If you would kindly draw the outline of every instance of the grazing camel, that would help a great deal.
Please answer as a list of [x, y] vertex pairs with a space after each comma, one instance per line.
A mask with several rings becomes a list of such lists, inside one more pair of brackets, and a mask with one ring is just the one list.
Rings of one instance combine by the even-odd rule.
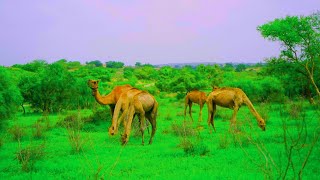
[[118, 118], [121, 110], [123, 112], [127, 110], [129, 106], [130, 99], [131, 99], [137, 94], [142, 92], [141, 90], [134, 88], [133, 88], [128, 91], [124, 93], [121, 94], [117, 103], [116, 104], [114, 111], [114, 115], [112, 118], [112, 123], [110, 128], [109, 129], [109, 133], [110, 135], [114, 135], [118, 132], [118, 128], [119, 124], [123, 121], [124, 117], [127, 113], [122, 113], [118, 121]]
[[104, 105], [108, 105], [110, 106], [111, 116], [113, 117], [115, 106], [121, 94], [133, 88], [131, 85], [127, 85], [117, 86], [107, 95], [103, 96], [99, 93], [98, 88], [99, 80], [88, 80], [88, 85], [92, 90], [92, 94], [95, 98], [98, 103]]
[[142, 91], [134, 96], [131, 100], [130, 98], [129, 106], [128, 109], [122, 114], [125, 114], [125, 131], [123, 135], [122, 136], [122, 144], [126, 144], [128, 142], [131, 130], [131, 127], [134, 116], [137, 114], [139, 115], [140, 125], [140, 130], [142, 134], [142, 145], [144, 145], [144, 129], [145, 129], [144, 125], [145, 117], [148, 119], [151, 124], [152, 128], [151, 138], [150, 136], [149, 144], [152, 144], [153, 138], [156, 131], [156, 119], [158, 107], [158, 104], [154, 97], [150, 94], [148, 92]]
[[186, 114], [187, 106], [189, 106], [189, 114], [193, 122], [192, 111], [192, 103], [196, 103], [200, 105], [199, 119], [198, 120], [199, 122], [202, 121], [202, 109], [204, 105], [206, 102], [206, 98], [207, 98], [205, 93], [197, 90], [193, 90], [193, 91], [188, 92], [185, 98], [185, 104], [184, 117], [186, 117]]
[[265, 130], [265, 126], [266, 126], [265, 122], [255, 109], [253, 105], [247, 96], [241, 89], [237, 88], [221, 88], [215, 87], [211, 93], [209, 95], [207, 99], [208, 111], [208, 126], [212, 125], [212, 126], [215, 132], [216, 131], [214, 125], [214, 117], [216, 110], [216, 105], [227, 108], [233, 109], [234, 111], [231, 120], [230, 128], [235, 124], [236, 120], [236, 116], [239, 109], [243, 103], [247, 105], [251, 112], [256, 118], [258, 123], [258, 125], [264, 132]]

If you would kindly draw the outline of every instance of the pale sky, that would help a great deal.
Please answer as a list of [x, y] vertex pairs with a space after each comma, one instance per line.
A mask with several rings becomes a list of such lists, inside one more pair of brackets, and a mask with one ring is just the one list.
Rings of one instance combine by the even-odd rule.
[[320, 0], [34, 0], [28, 1], [0, 0], [0, 65], [10, 66], [14, 64], [24, 64], [36, 59], [43, 59], [50, 63], [62, 59], [70, 61], [79, 61], [83, 63], [87, 61], [98, 60], [102, 62], [111, 61], [121, 61], [128, 65], [132, 65], [136, 62], [155, 64], [199, 62], [214, 62], [218, 63], [233, 62], [261, 62], [266, 58], [279, 55], [279, 44], [265, 40], [256, 29], [258, 26], [278, 18], [282, 18], [288, 15], [309, 15], [320, 10]]

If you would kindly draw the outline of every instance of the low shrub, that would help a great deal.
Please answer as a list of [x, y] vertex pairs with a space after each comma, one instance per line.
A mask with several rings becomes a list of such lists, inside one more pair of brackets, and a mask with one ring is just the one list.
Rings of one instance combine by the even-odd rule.
[[221, 149], [227, 149], [230, 143], [230, 140], [229, 142], [228, 137], [226, 133], [219, 136], [219, 141], [218, 148]]
[[183, 149], [185, 154], [187, 155], [191, 155], [193, 156], [198, 155], [203, 156], [207, 155], [210, 151], [207, 145], [206, 145], [200, 140], [193, 142], [190, 140], [186, 138], [183, 138], [180, 143], [179, 146], [180, 147]]
[[26, 172], [30, 172], [29, 171], [34, 169], [34, 164], [40, 159], [44, 157], [45, 153], [44, 154], [45, 144], [42, 144], [38, 146], [33, 146], [29, 145], [29, 146], [23, 149], [19, 148], [18, 152], [16, 152], [16, 157], [19, 162], [21, 165], [22, 170]]
[[14, 125], [13, 127], [9, 129], [9, 132], [12, 136], [14, 140], [19, 141], [21, 140], [25, 133], [23, 128], [19, 125]]
[[44, 137], [44, 133], [45, 127], [43, 125], [42, 126], [40, 122], [36, 122], [33, 126], [33, 136], [35, 139], [39, 139]]
[[183, 137], [188, 136], [193, 136], [197, 135], [197, 130], [192, 127], [192, 121], [184, 121], [180, 124], [175, 122], [173, 123], [172, 124], [172, 130], [174, 135]]
[[71, 153], [78, 153], [83, 150], [85, 142], [85, 141], [81, 135], [80, 131], [75, 129], [70, 128], [69, 130], [68, 128], [68, 139], [70, 143], [71, 147]]

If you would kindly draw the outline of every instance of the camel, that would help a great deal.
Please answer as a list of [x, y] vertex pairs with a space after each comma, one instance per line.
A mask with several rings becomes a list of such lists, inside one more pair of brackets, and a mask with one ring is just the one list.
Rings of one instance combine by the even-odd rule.
[[92, 90], [92, 94], [95, 98], [98, 103], [104, 105], [108, 105], [110, 106], [111, 116], [113, 117], [115, 106], [119, 99], [122, 93], [126, 92], [134, 87], [130, 86], [132, 85], [127, 85], [117, 86], [107, 95], [103, 96], [99, 93], [98, 88], [99, 80], [88, 80], [88, 85]]
[[144, 125], [145, 117], [148, 119], [151, 124], [152, 128], [151, 138], [150, 136], [149, 144], [152, 144], [153, 138], [156, 131], [156, 119], [158, 107], [158, 104], [154, 97], [150, 94], [148, 92], [142, 91], [134, 96], [130, 101], [128, 109], [124, 112], [126, 119], [125, 120], [125, 131], [123, 135], [122, 136], [122, 144], [126, 144], [128, 142], [131, 130], [131, 127], [134, 116], [137, 114], [139, 115], [140, 125], [140, 130], [142, 134], [142, 145], [144, 145], [144, 129], [145, 129]]
[[202, 121], [202, 109], [204, 105], [206, 102], [206, 98], [207, 98], [205, 93], [197, 90], [193, 90], [193, 91], [188, 92], [185, 98], [185, 104], [184, 117], [186, 117], [186, 114], [187, 106], [189, 106], [189, 114], [193, 122], [192, 111], [192, 103], [196, 103], [200, 105], [199, 119], [198, 120], [199, 122]]
[[137, 94], [142, 92], [141, 90], [134, 88], [133, 88], [128, 91], [124, 93], [121, 94], [115, 107], [114, 111], [114, 115], [112, 118], [112, 123], [109, 129], [109, 133], [110, 135], [114, 135], [118, 132], [118, 128], [119, 124], [123, 121], [124, 117], [127, 113], [122, 113], [122, 114], [119, 119], [118, 121], [118, 119], [120, 112], [120, 111], [124, 112], [128, 109], [130, 100], [131, 99]]
[[208, 111], [208, 126], [212, 125], [212, 126], [215, 132], [214, 120], [214, 116], [216, 111], [216, 105], [227, 108], [233, 109], [234, 111], [231, 120], [230, 128], [235, 124], [236, 120], [236, 116], [239, 109], [243, 103], [247, 105], [251, 112], [256, 118], [258, 123], [258, 126], [264, 131], [265, 131], [265, 127], [266, 125], [264, 119], [260, 116], [247, 96], [240, 88], [228, 88], [230, 87], [221, 88], [215, 87], [211, 93], [209, 95], [207, 99]]

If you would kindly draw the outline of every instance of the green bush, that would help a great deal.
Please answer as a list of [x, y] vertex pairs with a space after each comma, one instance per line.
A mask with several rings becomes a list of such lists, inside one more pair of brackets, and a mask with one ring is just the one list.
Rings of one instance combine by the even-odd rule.
[[19, 125], [14, 125], [13, 127], [9, 129], [9, 132], [12, 136], [14, 140], [19, 141], [21, 140], [25, 133], [23, 128]]
[[36, 146], [32, 146], [30, 145], [23, 149], [19, 149], [17, 153], [16, 151], [16, 157], [19, 162], [21, 165], [22, 170], [26, 172], [30, 172], [29, 171], [34, 169], [34, 165], [36, 162], [37, 161], [44, 157], [45, 153], [44, 154], [45, 144], [41, 144], [43, 145]]

